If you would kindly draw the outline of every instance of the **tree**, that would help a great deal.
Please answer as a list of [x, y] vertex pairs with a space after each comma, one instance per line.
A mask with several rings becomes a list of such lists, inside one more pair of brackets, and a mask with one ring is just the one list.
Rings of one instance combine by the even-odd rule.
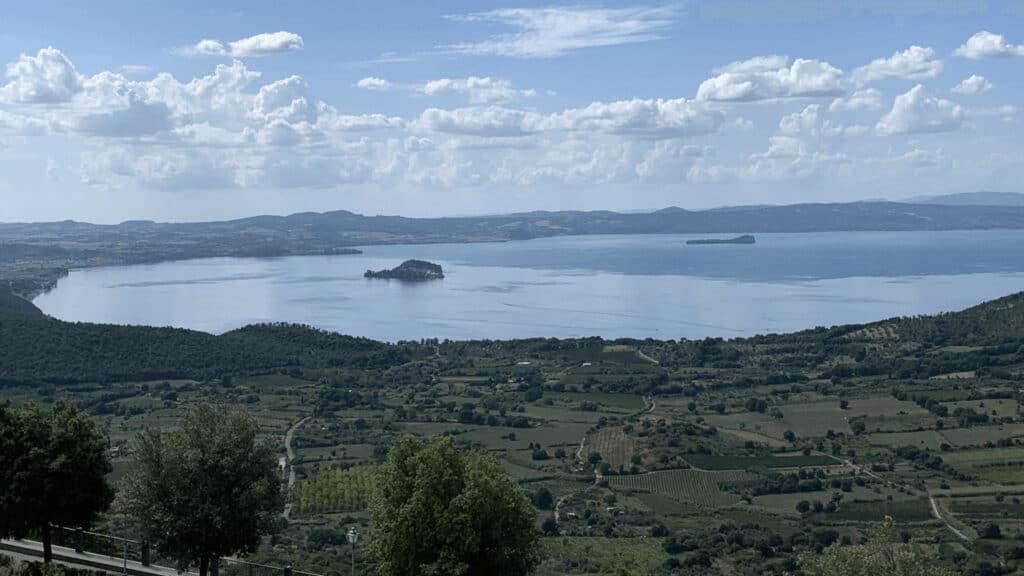
[[34, 404], [15, 412], [0, 404], [0, 480], [0, 536], [24, 537], [35, 532], [43, 540], [45, 563], [52, 561], [52, 525], [88, 528], [113, 500], [113, 491], [105, 479], [112, 468], [105, 449], [106, 442], [89, 417], [70, 404], [59, 401], [47, 413]]
[[1002, 537], [1001, 530], [999, 525], [994, 523], [988, 523], [982, 530], [980, 534], [980, 538], [993, 539], [998, 539]]
[[866, 425], [863, 419], [850, 420], [850, 427], [852, 431], [855, 435], [859, 435], [863, 434], [866, 430]]
[[541, 529], [545, 536], [555, 536], [559, 535], [559, 531], [557, 522], [553, 516], [549, 516], [542, 522]]
[[481, 575], [516, 576], [528, 574], [540, 560], [539, 533], [535, 526], [536, 513], [523, 492], [492, 456], [482, 452], [459, 452], [450, 436], [426, 444], [410, 436], [399, 440], [391, 449], [387, 461], [381, 468], [370, 505], [374, 534], [368, 546], [377, 563], [377, 573], [383, 576], [472, 576]]
[[554, 505], [554, 497], [551, 491], [547, 487], [542, 487], [534, 494], [533, 501], [536, 507], [542, 510], [550, 510]]
[[206, 576], [211, 561], [219, 557], [255, 551], [262, 535], [271, 532], [283, 507], [283, 497], [274, 448], [270, 442], [258, 440], [259, 429], [255, 419], [246, 413], [202, 404], [192, 409], [185, 417], [181, 428], [170, 433], [148, 428], [137, 436], [136, 454], [137, 468], [126, 479], [123, 505], [125, 510], [140, 526], [145, 538], [175, 560], [182, 569], [198, 563], [201, 575]]

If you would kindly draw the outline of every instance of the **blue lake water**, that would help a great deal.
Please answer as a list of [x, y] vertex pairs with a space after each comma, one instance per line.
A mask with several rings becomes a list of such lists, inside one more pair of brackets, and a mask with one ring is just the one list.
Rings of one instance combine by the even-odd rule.
[[[1024, 289], [1024, 231], [893, 232], [757, 234], [757, 245], [687, 246], [684, 235], [589, 236], [542, 239], [509, 243], [368, 246], [362, 255], [289, 257], [262, 259], [221, 258], [76, 270], [34, 302], [47, 313], [64, 320], [185, 327], [219, 333], [251, 323], [285, 321], [389, 341], [435, 337], [452, 339], [591, 336], [671, 339], [717, 336], [726, 338], [960, 309]], [[445, 280], [416, 284], [362, 278], [367, 269], [390, 268], [409, 258], [428, 259], [445, 267]]]

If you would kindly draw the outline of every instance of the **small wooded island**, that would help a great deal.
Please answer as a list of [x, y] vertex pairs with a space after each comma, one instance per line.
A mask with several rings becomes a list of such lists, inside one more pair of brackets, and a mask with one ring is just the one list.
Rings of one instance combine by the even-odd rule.
[[692, 245], [726, 244], [755, 244], [756, 241], [754, 235], [743, 235], [729, 239], [700, 239], [688, 240], [685, 244]]
[[440, 265], [425, 261], [412, 259], [404, 262], [397, 267], [389, 270], [383, 270], [377, 271], [367, 270], [363, 277], [370, 278], [374, 278], [395, 279], [405, 281], [424, 281], [440, 279], [444, 278], [442, 267]]

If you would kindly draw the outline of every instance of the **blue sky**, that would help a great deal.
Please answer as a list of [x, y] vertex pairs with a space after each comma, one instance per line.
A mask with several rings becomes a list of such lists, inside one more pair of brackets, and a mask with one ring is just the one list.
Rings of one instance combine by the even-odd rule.
[[126, 219], [191, 220], [313, 210], [347, 209], [370, 214], [443, 215], [542, 209], [640, 209], [675, 205], [692, 208], [749, 203], [823, 202], [982, 190], [1021, 191], [1024, 142], [1020, 137], [1024, 80], [1024, 2], [728, 0], [717, 2], [631, 3], [337, 2], [181, 2], [160, 6], [136, 2], [22, 3], [5, 7], [0, 46], [7, 73], [0, 83], [0, 221], [76, 219], [110, 223]]

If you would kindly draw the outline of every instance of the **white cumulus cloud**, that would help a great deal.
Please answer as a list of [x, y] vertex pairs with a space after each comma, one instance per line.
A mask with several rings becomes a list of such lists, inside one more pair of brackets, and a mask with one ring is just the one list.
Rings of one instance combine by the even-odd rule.
[[379, 91], [387, 91], [393, 88], [393, 84], [384, 78], [372, 77], [365, 77], [361, 79], [356, 83], [356, 87], [366, 90]]
[[966, 95], [973, 95], [985, 93], [993, 88], [992, 83], [982, 76], [978, 75], [972, 75], [962, 81], [952, 89], [953, 92]]
[[545, 132], [556, 134], [577, 133], [609, 134], [644, 139], [682, 138], [703, 135], [718, 131], [725, 121], [725, 112], [709, 109], [701, 102], [681, 98], [677, 99], [637, 99], [607, 102], [595, 102], [585, 107], [566, 109], [560, 112], [546, 114], [497, 106], [472, 107], [447, 110], [433, 108], [423, 111], [415, 126], [420, 129], [457, 134], [494, 137], [518, 137]]
[[732, 63], [714, 71], [717, 75], [702, 82], [697, 90], [697, 99], [716, 101], [751, 101], [806, 97], [839, 96], [845, 92], [845, 79], [841, 70], [824, 61], [797, 58], [790, 66], [788, 58], [781, 56], [766, 56]]
[[6, 75], [10, 82], [0, 87], [0, 100], [11, 102], [28, 103], [57, 103], [70, 101], [74, 95], [81, 91], [83, 79], [69, 59], [58, 49], [51, 47], [41, 49], [35, 56], [22, 54], [18, 60], [7, 65]]
[[637, 99], [608, 102], [595, 102], [583, 108], [569, 109], [551, 117], [549, 126], [560, 129], [601, 131], [616, 134], [625, 134], [645, 138], [675, 138], [708, 134], [716, 131], [724, 124], [725, 116], [723, 112], [709, 109], [700, 102], [680, 98], [676, 99]]
[[315, 123], [317, 118], [318, 111], [314, 104], [310, 102], [307, 96], [308, 86], [303, 78], [295, 75], [263, 86], [259, 89], [253, 105], [253, 112], [261, 118], [269, 120], [282, 120], [290, 123], [303, 122]]
[[896, 97], [892, 109], [876, 124], [876, 131], [883, 134], [923, 133], [951, 131], [959, 129], [963, 121], [964, 111], [959, 105], [947, 100], [927, 95], [923, 86], [918, 84], [907, 92]]
[[846, 97], [841, 97], [834, 100], [829, 107], [829, 110], [833, 112], [841, 111], [864, 110], [876, 110], [881, 108], [881, 93], [877, 89], [870, 88], [862, 90], [859, 90]]
[[955, 51], [957, 55], [972, 59], [981, 59], [1002, 58], [1014, 56], [1024, 56], [1024, 45], [1014, 45], [1007, 42], [1004, 36], [987, 31], [980, 31], [972, 36], [961, 46]]
[[513, 137], [524, 136], [539, 130], [542, 117], [536, 113], [495, 106], [482, 107], [460, 108], [450, 110], [431, 108], [423, 111], [416, 123], [417, 127], [431, 131], [456, 134], [495, 137]]
[[259, 34], [229, 43], [231, 55], [235, 57], [256, 57], [301, 50], [304, 45], [303, 39], [300, 35], [286, 31], [279, 31], [275, 32]]
[[77, 130], [88, 135], [114, 137], [135, 137], [152, 135], [169, 130], [172, 126], [172, 113], [164, 102], [150, 101], [134, 92], [129, 92], [126, 96], [124, 105], [107, 111], [84, 115], [76, 123]]
[[228, 56], [236, 58], [265, 56], [301, 50], [304, 46], [303, 38], [299, 35], [288, 31], [277, 31], [277, 32], [257, 34], [249, 37], [226, 43], [213, 39], [203, 39], [193, 45], [182, 48], [180, 52], [189, 55]]
[[471, 76], [466, 78], [457, 79], [445, 78], [426, 82], [420, 89], [423, 93], [431, 96], [449, 93], [466, 94], [469, 98], [470, 102], [483, 104], [507, 102], [520, 97], [531, 97], [536, 96], [535, 90], [524, 90], [516, 89], [509, 80]]
[[845, 155], [830, 149], [830, 140], [822, 135], [829, 133], [842, 133], [841, 129], [831, 127], [823, 120], [820, 104], [810, 104], [801, 111], [783, 116], [779, 123], [776, 133], [769, 137], [768, 149], [764, 152], [750, 155], [746, 164], [733, 171], [735, 175], [741, 179], [751, 181], [801, 179], [806, 179], [834, 170], [849, 160]]
[[24, 135], [42, 135], [61, 130], [63, 127], [59, 121], [55, 119], [48, 119], [30, 115], [14, 114], [0, 109], [0, 130], [9, 130]]
[[896, 52], [887, 58], [879, 58], [866, 65], [856, 69], [851, 74], [852, 79], [858, 84], [864, 84], [889, 78], [900, 78], [912, 80], [932, 79], [938, 76], [943, 71], [943, 64], [941, 60], [935, 58], [935, 51], [931, 48], [922, 47], [914, 45], [907, 49]]
[[326, 113], [321, 115], [318, 124], [325, 129], [347, 132], [366, 132], [375, 130], [398, 129], [404, 127], [404, 121], [398, 117], [392, 117], [380, 114], [343, 115], [329, 109]]
[[228, 51], [224, 44], [219, 41], [211, 39], [202, 39], [192, 46], [182, 49], [186, 54], [193, 55], [222, 56], [228, 55]]
[[[0, 140], [61, 149], [61, 184], [134, 190], [267, 189], [328, 189], [372, 196], [380, 191], [422, 198], [437, 190], [468, 198], [514, 190], [537, 190], [531, 201], [571, 190], [586, 195], [612, 185], [623, 191], [701, 186], [746, 187], [784, 190], [820, 188], [793, 184], [821, 178], [821, 184], [856, 187], [879, 182], [880, 172], [906, 186], [910, 165], [927, 161], [909, 157], [887, 163], [871, 162], [885, 153], [874, 134], [905, 134], [953, 130], [965, 124], [980, 128], [942, 137], [949, 157], [958, 159], [927, 172], [944, 182], [976, 148], [984, 154], [989, 137], [998, 145], [1015, 145], [1012, 128], [1002, 121], [1020, 122], [1021, 111], [1005, 102], [985, 102], [985, 108], [962, 107], [918, 87], [896, 97], [891, 110], [875, 113], [871, 126], [838, 124], [828, 111], [880, 109], [883, 94], [871, 87], [857, 87], [846, 73], [822, 61], [763, 56], [717, 68], [695, 98], [631, 98], [554, 106], [513, 105], [533, 93], [505, 79], [483, 76], [458, 76], [427, 82], [390, 82], [372, 76], [362, 87], [386, 85], [404, 93], [453, 94], [463, 103], [447, 109], [440, 99], [414, 98], [421, 107], [397, 117], [372, 107], [341, 111], [316, 97], [315, 85], [275, 68], [273, 79], [265, 79], [244, 60], [230, 59], [193, 78], [121, 68], [83, 76], [58, 49], [47, 50], [13, 59], [0, 86]], [[767, 128], [767, 141], [751, 154], [750, 122], [735, 114], [741, 108], [720, 101], [779, 100], [778, 105], [756, 107], [758, 125], [776, 110], [777, 129]], [[793, 108], [790, 98], [822, 98]], [[965, 85], [985, 86], [984, 81], [968, 79]], [[981, 132], [990, 125], [1005, 132]], [[232, 46], [221, 42], [226, 57]]]

